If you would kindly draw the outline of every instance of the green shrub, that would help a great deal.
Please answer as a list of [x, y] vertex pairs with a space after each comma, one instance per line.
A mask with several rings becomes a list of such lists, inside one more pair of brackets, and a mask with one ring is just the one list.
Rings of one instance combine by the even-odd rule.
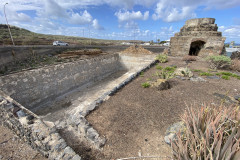
[[140, 72], [140, 76], [143, 77], [144, 76], [144, 72], [142, 72], [144, 71]]
[[231, 79], [230, 78], [230, 76], [224, 75], [223, 74], [221, 78], [227, 80]]
[[216, 75], [221, 76], [222, 74], [222, 78], [227, 80], [231, 79], [229, 78], [232, 77], [236, 78], [240, 80], [240, 76], [236, 74], [229, 72], [218, 72], [220, 73], [216, 73]]
[[190, 110], [189, 107], [182, 117], [184, 123], [186, 127], [183, 130], [183, 134], [179, 133], [177, 134], [177, 138], [172, 143], [172, 147], [173, 151], [174, 159], [181, 160], [225, 160], [229, 159], [234, 160], [238, 160], [240, 152], [239, 148], [240, 128], [240, 114], [239, 107], [235, 107], [231, 106], [230, 107], [216, 106], [202, 106], [200, 110], [196, 112], [191, 108]]
[[141, 86], [144, 88], [149, 88], [150, 87], [150, 83], [148, 82], [144, 82], [146, 83], [142, 83]]
[[200, 76], [213, 76], [213, 74], [208, 72], [204, 72], [200, 73]]
[[168, 56], [164, 54], [159, 54], [158, 56], [157, 54], [156, 61], [157, 59], [160, 63], [164, 63], [168, 62]]
[[162, 70], [164, 68], [161, 66], [156, 66], [156, 69]]
[[226, 56], [220, 55], [216, 56], [209, 56], [208, 55], [207, 60], [210, 64], [210, 68], [212, 69], [216, 69], [214, 70], [221, 68], [226, 67], [226, 66], [231, 64], [231, 58]]
[[166, 67], [162, 70], [169, 71], [175, 71], [177, 69], [174, 67], [168, 67], [170, 66]]
[[232, 76], [233, 76], [233, 73], [227, 72], [221, 72], [220, 71], [221, 75]]

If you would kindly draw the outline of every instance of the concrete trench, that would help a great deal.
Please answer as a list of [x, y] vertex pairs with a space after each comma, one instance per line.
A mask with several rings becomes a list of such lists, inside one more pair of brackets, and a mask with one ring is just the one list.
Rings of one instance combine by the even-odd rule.
[[[155, 62], [155, 54], [149, 55], [139, 55], [117, 54], [109, 54], [107, 55], [103, 55], [90, 59], [60, 64], [22, 72], [0, 77], [0, 87], [3, 92], [24, 106], [24, 110], [27, 110], [45, 123], [50, 123], [52, 128], [54, 127], [63, 134], [73, 135], [78, 141], [83, 142], [98, 150], [104, 145], [105, 141], [104, 137], [100, 137], [96, 130], [88, 123], [85, 117], [104, 101], [108, 99], [113, 94], [123, 87], [137, 76], [144, 70], [151, 67]], [[50, 157], [54, 158], [54, 153]], [[70, 139], [65, 141], [71, 141], [71, 137]], [[71, 144], [68, 145], [71, 149]]]

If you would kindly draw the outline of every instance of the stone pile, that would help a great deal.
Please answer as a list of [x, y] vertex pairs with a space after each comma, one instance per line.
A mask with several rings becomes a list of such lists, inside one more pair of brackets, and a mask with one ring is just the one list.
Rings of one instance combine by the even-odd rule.
[[57, 159], [62, 160], [64, 159], [81, 160], [81, 157], [73, 151], [73, 149], [67, 145], [64, 139], [60, 136], [52, 122], [44, 122], [37, 116], [6, 95], [0, 91], [0, 123], [8, 128], [14, 132], [18, 136], [27, 143], [34, 149], [36, 149], [42, 154], [46, 157], [50, 159]]

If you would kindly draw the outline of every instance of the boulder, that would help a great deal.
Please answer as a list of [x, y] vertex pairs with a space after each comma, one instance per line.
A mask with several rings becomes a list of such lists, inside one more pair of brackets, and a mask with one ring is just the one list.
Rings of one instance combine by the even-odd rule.
[[177, 134], [180, 132], [181, 135], [183, 135], [186, 127], [185, 123], [182, 121], [175, 123], [169, 127], [168, 128], [165, 133], [165, 135], [164, 139], [167, 144], [171, 144], [171, 142], [175, 141], [177, 137]]
[[168, 81], [165, 79], [158, 79], [158, 80], [152, 83], [152, 86], [157, 88], [159, 90], [165, 90], [170, 89], [171, 86], [170, 85], [169, 81]]
[[240, 61], [240, 51], [235, 51], [234, 53], [233, 51], [230, 57], [232, 59], [239, 59]]

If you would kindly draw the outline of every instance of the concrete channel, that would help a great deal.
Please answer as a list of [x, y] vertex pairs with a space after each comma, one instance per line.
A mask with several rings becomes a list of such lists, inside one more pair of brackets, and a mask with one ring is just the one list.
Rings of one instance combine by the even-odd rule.
[[[151, 67], [156, 62], [155, 60], [156, 54], [142, 55], [116, 54], [107, 54], [94, 57], [94, 58], [59, 64], [12, 74], [0, 77], [0, 84], [1, 90], [5, 94], [0, 96], [4, 97], [7, 95], [20, 105], [27, 114], [26, 115], [32, 114], [48, 127], [53, 128], [57, 130], [61, 130], [61, 134], [67, 134], [71, 133], [74, 137], [78, 137], [80, 141], [83, 141], [96, 149], [100, 149], [104, 145], [105, 141], [104, 137], [100, 137], [96, 130], [89, 124], [85, 118], [87, 115], [103, 102], [110, 98], [110, 96], [126, 85], [143, 71]], [[50, 157], [59, 156], [50, 148], [44, 152]], [[18, 117], [21, 125], [22, 124], [21, 117]], [[66, 147], [71, 147], [71, 145], [66, 145], [64, 150], [64, 154]], [[78, 154], [70, 154], [72, 158]], [[67, 143], [71, 140], [65, 139]], [[64, 159], [64, 155], [60, 158]]]

